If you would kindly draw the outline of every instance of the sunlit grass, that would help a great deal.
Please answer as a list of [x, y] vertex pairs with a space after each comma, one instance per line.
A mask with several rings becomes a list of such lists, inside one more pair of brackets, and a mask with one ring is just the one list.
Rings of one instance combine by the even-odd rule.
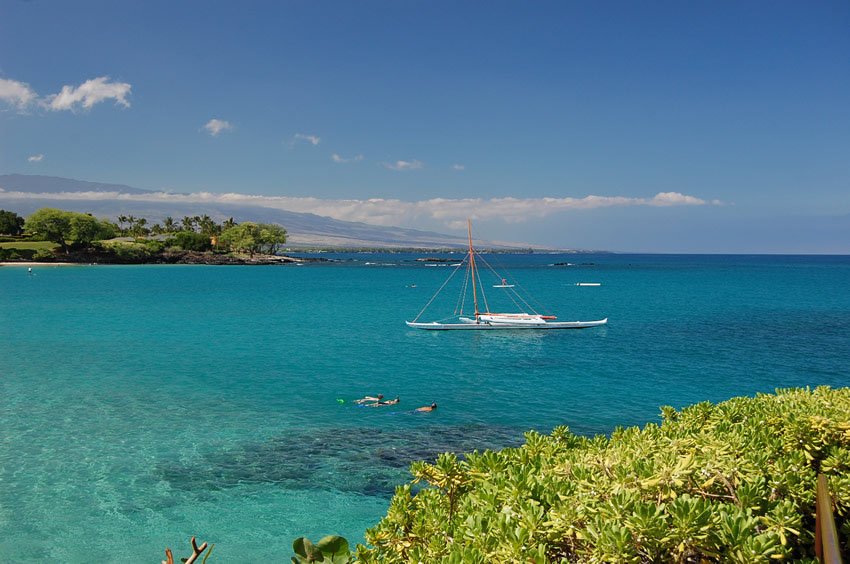
[[59, 247], [57, 244], [49, 241], [14, 241], [12, 242], [0, 242], [0, 248], [5, 249], [37, 250], [53, 250]]

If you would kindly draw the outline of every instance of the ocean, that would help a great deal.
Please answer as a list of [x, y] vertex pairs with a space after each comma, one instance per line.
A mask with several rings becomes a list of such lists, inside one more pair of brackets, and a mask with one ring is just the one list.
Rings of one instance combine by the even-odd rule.
[[[788, 387], [850, 384], [850, 256], [718, 256], [583, 254], [488, 255], [487, 261], [563, 321], [610, 318], [607, 327], [568, 331], [428, 332], [406, 328], [452, 271], [451, 263], [422, 263], [413, 254], [321, 254], [335, 262], [290, 266], [90, 266], [21, 268], [0, 266], [0, 562], [159, 561], [166, 545], [185, 557], [190, 536], [216, 544], [211, 562], [289, 560], [293, 538], [342, 534], [355, 544], [384, 515], [394, 486], [408, 480], [408, 462], [448, 450], [463, 451], [519, 445], [526, 430], [548, 431], [561, 424], [580, 434], [608, 433], [616, 427], [658, 422], [660, 405], [678, 407]], [[426, 321], [445, 318], [457, 305], [457, 292], [446, 290], [421, 317]], [[380, 393], [401, 403], [377, 409], [355, 406], [353, 399]], [[431, 413], [413, 413], [413, 408], [433, 402], [440, 407]], [[488, 299], [499, 297], [487, 282]]]

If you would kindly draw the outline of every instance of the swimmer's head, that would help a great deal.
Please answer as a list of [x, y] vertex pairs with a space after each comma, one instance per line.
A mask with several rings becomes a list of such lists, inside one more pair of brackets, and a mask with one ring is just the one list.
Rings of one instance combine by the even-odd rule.
[[434, 402], [431, 404], [431, 408], [433, 409], [437, 408], [437, 404], [438, 403]]
[[379, 399], [383, 399], [384, 395], [382, 394], [378, 394], [377, 397]]

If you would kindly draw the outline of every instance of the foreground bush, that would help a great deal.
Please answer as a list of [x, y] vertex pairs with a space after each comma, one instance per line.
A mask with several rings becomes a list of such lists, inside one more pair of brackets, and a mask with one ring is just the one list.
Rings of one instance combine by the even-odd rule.
[[100, 260], [108, 259], [126, 263], [138, 263], [147, 261], [151, 259], [163, 250], [164, 244], [158, 241], [147, 241], [143, 240], [134, 242], [120, 241], [107, 241], [97, 242], [92, 245], [92, 250], [101, 255]]
[[211, 238], [207, 235], [190, 231], [182, 231], [177, 233], [166, 241], [166, 246], [173, 247], [189, 251], [204, 252], [212, 250]]
[[[468, 455], [464, 461], [445, 453], [434, 464], [416, 463], [411, 467], [413, 483], [398, 488], [385, 518], [365, 535], [370, 547], [358, 546], [357, 559], [364, 562], [716, 562], [810, 561], [813, 557], [816, 472], [827, 474], [836, 502], [836, 517], [846, 558], [850, 528], [850, 389], [819, 388], [811, 390], [779, 390], [776, 394], [734, 399], [719, 404], [701, 403], [680, 411], [662, 407], [663, 424], [617, 430], [609, 437], [586, 438], [571, 434], [566, 427], [556, 428], [549, 437], [530, 431], [523, 447]], [[412, 487], [417, 482], [427, 486], [414, 495]]]
[[0, 248], [0, 261], [9, 261], [32, 260], [37, 250], [31, 249], [5, 248]]

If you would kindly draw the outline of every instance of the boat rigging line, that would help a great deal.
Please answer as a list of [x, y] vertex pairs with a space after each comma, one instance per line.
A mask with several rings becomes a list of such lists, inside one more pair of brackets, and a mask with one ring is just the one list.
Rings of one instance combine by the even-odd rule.
[[[518, 299], [522, 304], [522, 305], [533, 313], [538, 314], [540, 313], [518, 292], [512, 288], [505, 288], [506, 293], [515, 306], [522, 309], [521, 305], [515, 300]], [[499, 279], [503, 278], [503, 276], [493, 268], [481, 254], [476, 251], [476, 253], [483, 264]], [[540, 310], [545, 311], [549, 310], [529, 295], [530, 299], [534, 300]], [[512, 279], [512, 283], [519, 288], [522, 288], [517, 282]]]
[[[458, 303], [454, 311], [454, 316], [462, 315], [465, 304], [465, 299], [469, 281], [470, 264], [467, 260], [467, 266], [461, 293], [458, 299]], [[466, 261], [466, 257], [464, 257], [463, 261]]]
[[452, 279], [459, 269], [460, 268], [455, 268], [450, 276], [446, 280], [443, 284], [431, 298], [412, 322], [416, 322], [427, 309], [439, 294]]

